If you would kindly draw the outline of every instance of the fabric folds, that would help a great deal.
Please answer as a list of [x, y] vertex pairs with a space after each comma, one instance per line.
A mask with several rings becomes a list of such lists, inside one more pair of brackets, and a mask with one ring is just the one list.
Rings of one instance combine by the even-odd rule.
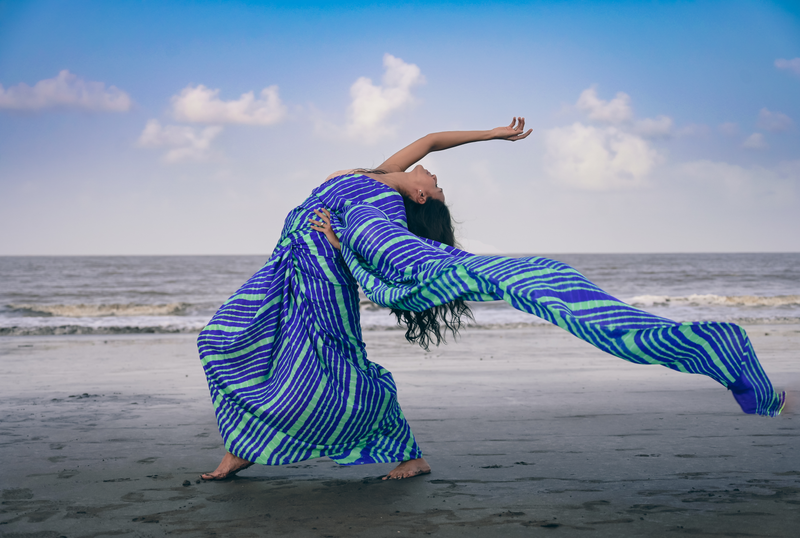
[[[678, 323], [632, 307], [605, 293], [570, 266], [544, 258], [509, 258], [473, 255], [408, 233], [401, 195], [386, 186], [363, 175], [346, 175], [326, 182], [288, 216], [279, 242], [268, 262], [219, 309], [197, 340], [221, 434], [229, 452], [256, 463], [279, 465], [326, 455], [341, 464], [401, 461], [422, 456], [397, 400], [395, 384], [390, 372], [367, 359], [360, 326], [358, 285], [373, 302], [384, 306], [418, 311], [458, 299], [473, 301], [504, 300], [516, 308], [544, 319], [613, 355], [638, 364], [659, 364], [677, 371], [707, 375], [729, 389], [745, 412], [774, 416], [783, 408], [783, 394], [777, 394], [764, 372], [742, 327], [728, 323]], [[322, 206], [330, 210], [342, 245], [341, 253], [333, 249], [322, 234], [311, 230], [307, 221]]]

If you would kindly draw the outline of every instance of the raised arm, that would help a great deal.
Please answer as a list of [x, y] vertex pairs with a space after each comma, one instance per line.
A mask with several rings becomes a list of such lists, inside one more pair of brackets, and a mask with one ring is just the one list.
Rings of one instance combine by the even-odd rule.
[[514, 117], [510, 125], [482, 131], [451, 131], [431, 133], [414, 142], [396, 153], [379, 166], [379, 169], [389, 172], [402, 172], [432, 152], [444, 150], [468, 143], [487, 140], [502, 140], [515, 141], [525, 139], [533, 130], [524, 131], [525, 119]]

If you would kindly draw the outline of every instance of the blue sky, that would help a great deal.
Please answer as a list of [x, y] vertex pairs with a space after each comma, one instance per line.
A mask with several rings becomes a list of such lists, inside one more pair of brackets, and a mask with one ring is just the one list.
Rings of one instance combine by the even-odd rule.
[[229, 254], [269, 252], [278, 237], [284, 215], [335, 169], [378, 165], [385, 157], [426, 133], [439, 130], [491, 128], [523, 114], [535, 133], [523, 143], [487, 142], [429, 156], [425, 164], [437, 173], [457, 220], [464, 246], [472, 251], [533, 253], [592, 252], [800, 251], [800, 10], [787, 2], [606, 2], [426, 3], [48, 2], [0, 2], [0, 223], [5, 231], [0, 254]]

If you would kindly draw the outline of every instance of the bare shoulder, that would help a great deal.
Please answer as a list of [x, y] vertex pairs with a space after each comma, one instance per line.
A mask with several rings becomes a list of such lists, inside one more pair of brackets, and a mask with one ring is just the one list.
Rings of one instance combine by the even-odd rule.
[[325, 180], [326, 181], [330, 180], [330, 179], [354, 172], [355, 169], [343, 169], [345, 170], [340, 170], [333, 173], [328, 176]]

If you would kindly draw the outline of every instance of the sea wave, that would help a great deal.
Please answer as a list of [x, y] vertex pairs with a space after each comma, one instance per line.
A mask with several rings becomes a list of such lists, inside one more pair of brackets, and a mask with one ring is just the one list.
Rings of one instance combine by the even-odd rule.
[[[72, 335], [169, 334], [198, 334], [205, 324], [182, 325], [178, 324], [152, 325], [116, 325], [112, 326], [70, 325], [14, 326], [0, 326], [0, 336], [49, 336]], [[468, 323], [463, 330], [494, 330], [527, 329], [552, 325], [541, 320], [530, 322], [480, 323]], [[743, 325], [769, 325], [800, 324], [800, 317], [781, 317], [779, 318], [733, 318], [726, 321]], [[372, 324], [361, 327], [366, 332], [402, 331], [406, 328], [396, 325], [383, 325]]]
[[159, 326], [97, 326], [75, 325], [61, 325], [57, 326], [22, 326], [0, 327], [0, 336], [41, 336], [64, 335], [102, 335], [125, 334], [198, 334], [202, 328], [173, 325]]
[[[182, 301], [161, 304], [122, 303], [38, 304], [7, 304], [6, 316], [15, 317], [58, 317], [73, 318], [146, 317], [179, 316], [195, 315], [207, 309], [207, 305], [193, 305]], [[630, 304], [637, 307], [783, 307], [800, 306], [800, 295], [760, 296], [747, 295], [735, 296], [726, 296], [710, 294], [694, 294], [689, 296], [640, 295], [626, 300]], [[360, 302], [360, 311], [365, 315], [388, 313], [388, 309], [363, 298]], [[485, 310], [514, 310], [503, 302], [498, 303], [469, 303], [475, 313]], [[208, 311], [213, 314], [213, 309]]]
[[631, 298], [627, 302], [636, 307], [661, 306], [715, 306], [738, 307], [767, 307], [800, 306], [800, 295], [762, 296], [745, 295], [737, 296], [725, 296], [710, 294], [697, 294], [686, 296], [642, 295]]
[[59, 335], [82, 334], [126, 334], [149, 333], [178, 333], [197, 334], [208, 322], [208, 317], [200, 316], [139, 316], [119, 317], [115, 316], [72, 318], [61, 316], [32, 316], [28, 317], [6, 318], [0, 317], [0, 336]]
[[8, 308], [19, 313], [31, 316], [53, 316], [75, 318], [85, 317], [134, 316], [172, 316], [184, 314], [190, 304], [177, 302], [165, 304], [137, 304], [133, 303], [123, 304], [119, 303], [109, 304], [9, 304]]
[[[92, 304], [57, 304], [45, 305], [20, 302], [0, 308], [0, 336], [80, 335], [147, 334], [197, 334], [208, 322], [216, 308], [215, 304], [176, 302], [161, 304], [143, 304], [123, 301]], [[723, 321], [744, 324], [800, 323], [800, 295], [759, 296], [698, 294], [683, 296], [655, 295], [640, 295], [628, 300], [629, 303], [658, 315], [679, 321]], [[475, 320], [464, 320], [467, 329], [487, 330], [496, 329], [511, 329], [547, 325], [546, 321], [517, 310], [503, 301], [470, 303]], [[405, 330], [389, 310], [363, 298], [361, 304], [361, 326], [364, 331], [390, 331]]]

